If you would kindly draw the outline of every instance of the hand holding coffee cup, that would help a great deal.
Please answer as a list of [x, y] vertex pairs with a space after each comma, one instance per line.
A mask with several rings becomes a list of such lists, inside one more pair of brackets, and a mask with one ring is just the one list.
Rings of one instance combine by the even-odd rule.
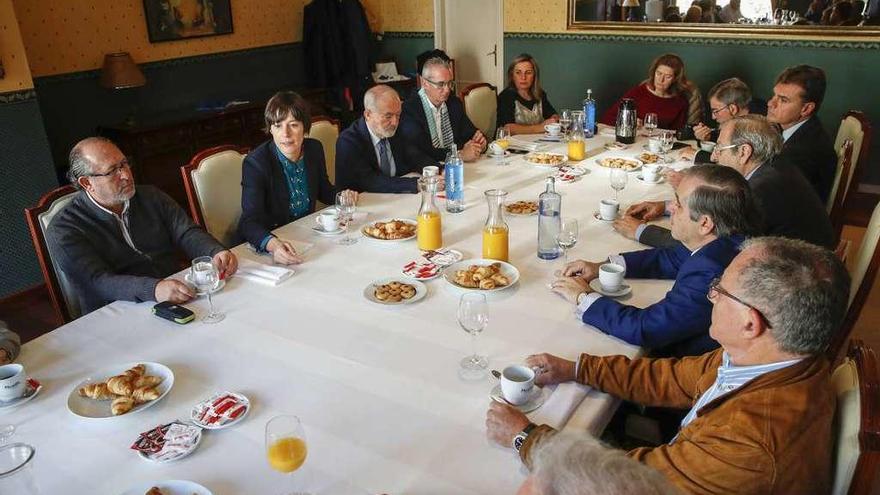
[[316, 218], [316, 223], [318, 223], [324, 231], [329, 232], [335, 231], [339, 229], [340, 223], [338, 212], [334, 211], [322, 211]]
[[620, 290], [623, 284], [625, 268], [617, 263], [605, 263], [599, 267], [599, 279], [602, 289], [608, 292], [616, 292]]
[[552, 136], [556, 136], [560, 134], [561, 130], [561, 125], [558, 123], [545, 124], [544, 128], [548, 135]]
[[611, 199], [604, 199], [600, 201], [599, 208], [599, 212], [601, 220], [609, 221], [613, 221], [617, 217], [619, 208], [619, 202], [615, 200]]
[[502, 372], [500, 380], [502, 394], [505, 400], [514, 405], [521, 405], [527, 402], [534, 388], [535, 372], [532, 368], [524, 365], [513, 365], [505, 368]]
[[26, 376], [24, 368], [21, 364], [9, 364], [0, 367], [0, 401], [10, 401], [22, 397], [26, 390]]

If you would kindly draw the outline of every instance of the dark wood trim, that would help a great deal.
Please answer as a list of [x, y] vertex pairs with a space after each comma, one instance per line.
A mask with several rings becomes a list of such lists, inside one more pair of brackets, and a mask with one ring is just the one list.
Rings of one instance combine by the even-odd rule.
[[850, 174], [852, 166], [853, 146], [852, 140], [848, 139], [842, 143], [842, 161], [840, 176], [838, 181], [837, 190], [832, 202], [832, 206], [829, 212], [829, 217], [832, 225], [836, 233], [836, 238], [840, 239], [841, 234], [844, 226], [844, 205], [846, 198], [848, 187], [852, 185]]
[[6, 305], [19, 304], [31, 300], [36, 297], [39, 297], [40, 293], [46, 290], [46, 283], [40, 283], [0, 298], [0, 306]]
[[189, 164], [185, 165], [180, 168], [185, 192], [186, 192], [190, 214], [194, 221], [200, 226], [205, 227], [205, 223], [201, 208], [192, 178], [192, 172], [196, 170], [207, 157], [226, 151], [235, 151], [244, 155], [249, 151], [249, 148], [235, 145], [220, 145], [203, 150], [198, 153], [190, 160]]
[[72, 185], [66, 185], [49, 192], [42, 196], [35, 207], [24, 209], [25, 216], [37, 257], [53, 307], [60, 321], [66, 323], [73, 319], [67, 306], [51, 260], [45, 237], [39, 222], [39, 215], [49, 209], [55, 201], [77, 191]]
[[850, 344], [848, 355], [855, 363], [858, 375], [860, 398], [859, 456], [848, 492], [849, 495], [869, 495], [876, 492], [872, 491], [880, 470], [880, 371], [875, 353], [860, 340], [853, 340]]

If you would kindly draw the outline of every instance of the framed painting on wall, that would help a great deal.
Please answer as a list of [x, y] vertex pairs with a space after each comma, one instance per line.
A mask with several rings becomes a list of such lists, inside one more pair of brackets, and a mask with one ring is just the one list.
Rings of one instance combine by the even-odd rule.
[[143, 0], [149, 40], [152, 43], [226, 34], [233, 33], [231, 6], [231, 0]]

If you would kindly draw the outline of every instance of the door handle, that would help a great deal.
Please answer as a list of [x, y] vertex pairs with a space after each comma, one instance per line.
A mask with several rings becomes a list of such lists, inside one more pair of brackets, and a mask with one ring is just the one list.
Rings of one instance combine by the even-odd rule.
[[489, 55], [493, 55], [493, 62], [496, 67], [497, 67], [497, 44], [496, 44], [494, 45], [493, 46], [493, 51], [486, 54], [487, 56]]

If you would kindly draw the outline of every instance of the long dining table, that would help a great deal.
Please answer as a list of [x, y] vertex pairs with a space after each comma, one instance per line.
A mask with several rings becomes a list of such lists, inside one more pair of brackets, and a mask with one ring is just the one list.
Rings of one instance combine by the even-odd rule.
[[[388, 307], [366, 300], [363, 289], [379, 278], [402, 275], [402, 266], [420, 255], [415, 241], [385, 243], [361, 237], [355, 245], [337, 245], [336, 238], [315, 235], [313, 214], [276, 230], [277, 236], [312, 245], [291, 278], [273, 288], [233, 276], [212, 300], [227, 317], [221, 323], [177, 325], [151, 315], [152, 303], [115, 302], [25, 344], [20, 359], [30, 376], [42, 382], [43, 390], [29, 403], [0, 412], [0, 422], [17, 426], [13, 440], [28, 443], [37, 449], [32, 470], [42, 493], [123, 493], [134, 485], [162, 479], [189, 479], [202, 484], [216, 495], [285, 493], [290, 479], [269, 469], [263, 432], [268, 419], [283, 413], [296, 414], [304, 425], [309, 452], [302, 475], [311, 493], [466, 494], [513, 493], [527, 474], [512, 448], [494, 445], [486, 438], [485, 417], [495, 379], [465, 380], [458, 375], [459, 360], [469, 352], [469, 335], [460, 328], [455, 317], [461, 291], [440, 277], [426, 282], [428, 296], [414, 304]], [[538, 216], [505, 216], [510, 230], [510, 262], [520, 270], [520, 280], [508, 289], [489, 293], [489, 324], [477, 341], [493, 370], [522, 361], [530, 354], [547, 351], [573, 360], [581, 353], [639, 355], [641, 350], [580, 322], [573, 306], [546, 287], [562, 263], [536, 258]], [[465, 165], [465, 211], [447, 214], [440, 198], [444, 246], [460, 250], [466, 259], [481, 257], [481, 229], [489, 214], [483, 191], [500, 188], [509, 192], [508, 201], [537, 199], [551, 170], [528, 163], [517, 154], [505, 166], [488, 157]], [[103, 419], [85, 419], [68, 412], [67, 399], [75, 385], [99, 369], [130, 362], [159, 362], [174, 371], [173, 389], [162, 400], [141, 412]], [[600, 199], [612, 197], [608, 169], [599, 166], [595, 159], [613, 155], [634, 156], [643, 151], [641, 141], [623, 151], [606, 152], [601, 146], [615, 138], [599, 135], [586, 141], [589, 157], [580, 163], [589, 172], [576, 182], [556, 184], [562, 199], [562, 218], [579, 220], [579, 242], [569, 253], [570, 259], [602, 260], [611, 254], [645, 247], [614, 232], [610, 224], [593, 218]], [[139, 433], [175, 419], [188, 420], [192, 405], [224, 389], [248, 396], [252, 407], [246, 419], [228, 429], [205, 432], [197, 451], [182, 460], [161, 464], [142, 460], [130, 447]], [[589, 389], [560, 427], [599, 434], [617, 407], [615, 398]], [[366, 223], [385, 218], [415, 218], [420, 204], [419, 194], [360, 194], [358, 210], [367, 213]], [[632, 171], [620, 199], [623, 208], [639, 200], [670, 198], [669, 185], [642, 183]], [[662, 299], [672, 281], [627, 280], [634, 290], [621, 301], [642, 307]], [[233, 249], [239, 257], [267, 264], [272, 260], [242, 245]], [[186, 304], [200, 316], [208, 310], [205, 297]], [[547, 150], [565, 152], [563, 143], [545, 143]]]

